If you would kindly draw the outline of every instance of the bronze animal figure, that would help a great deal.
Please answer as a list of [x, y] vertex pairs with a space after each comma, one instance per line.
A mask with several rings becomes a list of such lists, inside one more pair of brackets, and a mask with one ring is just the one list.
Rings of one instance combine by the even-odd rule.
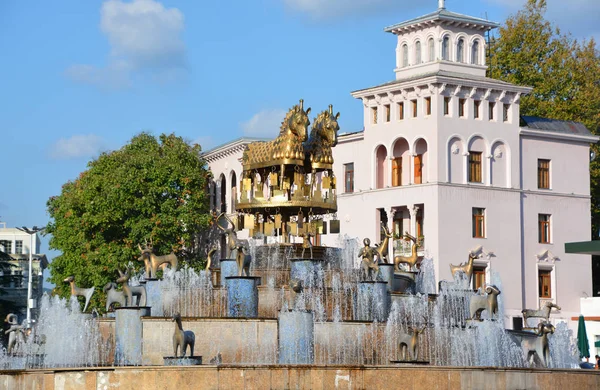
[[545, 367], [548, 367], [548, 363], [550, 362], [550, 352], [548, 339], [548, 335], [554, 333], [555, 327], [550, 323], [544, 322], [540, 322], [537, 327], [537, 331], [536, 333], [538, 337], [534, 339], [523, 338], [521, 344], [523, 351], [528, 362], [537, 356]]
[[328, 110], [325, 110], [318, 114], [314, 121], [310, 135], [304, 145], [305, 160], [304, 167], [310, 167], [311, 177], [310, 188], [313, 188], [317, 172], [323, 171], [327, 171], [329, 177], [333, 177], [333, 162], [332, 147], [336, 146], [338, 141], [337, 134], [340, 128], [338, 122], [340, 114], [333, 114], [333, 106], [329, 105]]
[[482, 311], [486, 309], [491, 319], [495, 313], [497, 315], [498, 307], [498, 302], [497, 297], [501, 292], [496, 286], [492, 285], [488, 285], [484, 291], [488, 294], [484, 295], [474, 294], [473, 296], [472, 294], [469, 305], [470, 311], [470, 319], [475, 320], [482, 321], [481, 316]]
[[215, 244], [213, 244], [210, 249], [207, 255], [207, 262], [205, 270], [208, 271], [210, 270], [212, 266], [214, 261], [213, 258], [214, 254], [217, 252], [218, 248], [219, 247]]
[[117, 284], [113, 282], [108, 282], [103, 288], [104, 293], [107, 295], [106, 302], [106, 313], [114, 305], [112, 304], [118, 303], [121, 307], [125, 306], [126, 297], [122, 291], [117, 290]]
[[[177, 356], [184, 357], [187, 351], [188, 345], [190, 348], [190, 357], [194, 357], [195, 334], [191, 331], [184, 331], [182, 325], [181, 318], [180, 314], [175, 314], [172, 319], [176, 324], [173, 336], [173, 344], [174, 356], [177, 357]], [[178, 355], [178, 349], [181, 354], [182, 355]]]
[[476, 257], [476, 256], [471, 253], [469, 253], [468, 261], [462, 264], [456, 265], [454, 265], [450, 264], [451, 273], [453, 277], [459, 272], [463, 272], [466, 276], [468, 283], [472, 282], [471, 281], [472, 276], [473, 272], [473, 262]]
[[549, 322], [549, 318], [552, 308], [554, 308], [557, 310], [561, 310], [561, 307], [550, 301], [547, 301], [543, 307], [538, 310], [532, 309], [526, 309], [522, 310], [523, 320], [525, 326], [527, 326], [527, 320], [530, 318], [543, 318], [545, 322]]
[[419, 245], [416, 238], [405, 232], [403, 238], [412, 241], [411, 254], [409, 257], [401, 256], [394, 256], [394, 271], [401, 271], [398, 264], [408, 264], [410, 270], [413, 270], [415, 266], [419, 261], [417, 249]]
[[312, 238], [313, 234], [309, 232], [305, 232], [301, 234], [302, 239], [303, 237], [301, 258], [304, 258], [305, 250], [308, 249], [310, 250], [310, 257], [312, 260], [313, 256], [313, 246], [311, 240], [311, 236]]
[[146, 306], [146, 291], [144, 286], [130, 286], [128, 282], [131, 276], [126, 272], [124, 273], [118, 270], [120, 276], [117, 280], [117, 283], [120, 283], [122, 287], [124, 296], [126, 301], [125, 305], [130, 307], [135, 305], [134, 303], [133, 296], [137, 297], [137, 306]]
[[18, 341], [23, 343], [27, 341], [27, 333], [24, 331], [26, 327], [25, 328], [24, 322], [20, 325], [18, 324], [18, 320], [16, 315], [10, 312], [4, 320], [10, 327], [3, 333], [8, 334], [7, 354], [11, 354]]
[[152, 240], [150, 245], [148, 245], [143, 249], [139, 243], [138, 247], [142, 255], [138, 259], [138, 261], [144, 261], [146, 278], [153, 279], [157, 278], [157, 272], [160, 266], [168, 264], [172, 270], [177, 270], [178, 264], [178, 259], [174, 252], [167, 255], [157, 256], [153, 252]]
[[239, 240], [235, 231], [235, 225], [227, 215], [226, 213], [221, 213], [217, 219], [217, 220], [222, 216], [224, 216], [226, 220], [232, 226], [226, 228], [217, 223], [218, 226], [228, 238], [227, 242], [228, 244], [228, 256], [230, 257], [235, 250], [236, 256], [236, 260], [238, 268], [238, 273], [241, 277], [245, 271], [247, 277], [249, 274], [249, 269], [251, 260], [251, 256], [247, 256], [248, 242], [247, 240]]
[[381, 225], [384, 235], [384, 239], [380, 244], [376, 246], [375, 250], [377, 254], [378, 259], [380, 263], [389, 263], [388, 254], [389, 240], [393, 235], [385, 225], [382, 221]]
[[83, 288], [79, 287], [75, 284], [75, 280], [74, 276], [70, 276], [66, 278], [65, 277], [64, 282], [68, 282], [70, 284], [71, 292], [71, 296], [81, 296], [85, 298], [85, 304], [82, 312], [86, 311], [90, 301], [91, 297], [94, 293], [95, 287], [93, 286], [89, 288]]
[[424, 325], [420, 328], [408, 327], [408, 333], [401, 333], [399, 339], [399, 348], [401, 352], [401, 359], [405, 361], [407, 360], [407, 350], [410, 354], [410, 360], [414, 361], [418, 360], [418, 345], [419, 335], [423, 333], [423, 332], [427, 325]]

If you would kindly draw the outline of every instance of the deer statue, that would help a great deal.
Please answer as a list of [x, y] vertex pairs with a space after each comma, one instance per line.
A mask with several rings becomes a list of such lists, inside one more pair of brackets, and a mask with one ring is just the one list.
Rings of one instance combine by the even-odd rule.
[[469, 284], [471, 281], [472, 276], [473, 272], [473, 261], [477, 257], [470, 252], [469, 251], [468, 260], [468, 261], [462, 264], [458, 265], [459, 266], [450, 264], [450, 267], [453, 278], [459, 272], [460, 272], [464, 273]]
[[382, 242], [375, 248], [377, 255], [379, 263], [389, 263], [388, 255], [389, 239], [393, 237], [386, 225], [382, 221], [381, 226], [384, 234], [384, 238]]
[[214, 254], [216, 253], [218, 249], [218, 245], [214, 244], [213, 244], [209, 250], [207, 256], [207, 262], [205, 270], [208, 271], [209, 271], [212, 266], [214, 261], [213, 258]]
[[178, 264], [178, 259], [174, 252], [167, 255], [158, 256], [153, 253], [153, 246], [152, 239], [150, 245], [146, 245], [144, 249], [138, 243], [138, 247], [142, 255], [138, 259], [138, 261], [144, 261], [145, 267], [146, 278], [153, 279], [157, 278], [157, 272], [160, 266], [168, 264], [172, 270], [177, 270]]
[[525, 326], [528, 326], [526, 321], [530, 318], [543, 318], [545, 322], [548, 322], [552, 308], [554, 308], [557, 310], [561, 310], [561, 307], [557, 305], [551, 301], [547, 301], [543, 307], [538, 310], [532, 309], [526, 309], [522, 310], [523, 320]]
[[106, 302], [106, 311], [107, 313], [114, 303], [118, 303], [121, 307], [125, 307], [125, 300], [126, 298], [122, 291], [117, 290], [117, 284], [113, 282], [108, 282], [103, 288], [104, 293], [107, 295]]
[[526, 338], [522, 338], [521, 345], [527, 361], [533, 360], [536, 354], [544, 366], [547, 367], [550, 359], [550, 352], [548, 338], [548, 334], [554, 334], [555, 328], [551, 323], [545, 322], [540, 322], [537, 327], [537, 331], [536, 333], [538, 337], [534, 339]]
[[403, 256], [394, 256], [394, 269], [397, 271], [401, 271], [398, 264], [408, 264], [410, 270], [413, 270], [415, 265], [418, 263], [419, 259], [417, 249], [419, 245], [416, 238], [405, 232], [404, 239], [412, 241], [411, 256], [407, 257]]
[[70, 276], [63, 280], [70, 284], [71, 292], [71, 296], [81, 296], [85, 298], [85, 304], [82, 312], [86, 311], [90, 301], [91, 297], [94, 293], [95, 287], [93, 286], [89, 288], [81, 288], [76, 285], [74, 276]]
[[410, 354], [410, 359], [414, 361], [418, 360], [418, 345], [419, 335], [423, 333], [427, 325], [423, 325], [421, 328], [408, 327], [409, 333], [401, 333], [399, 337], [399, 347], [401, 354], [401, 358], [403, 361], [407, 361], [407, 350]]
[[310, 257], [312, 260], [313, 256], [313, 246], [311, 241], [311, 237], [315, 236], [311, 233], [309, 232], [305, 232], [301, 234], [302, 239], [303, 237], [301, 258], [304, 258], [304, 254], [306, 249], [310, 249]]
[[124, 273], [119, 270], [117, 270], [119, 274], [119, 278], [117, 279], [117, 283], [121, 284], [123, 290], [123, 294], [125, 298], [127, 306], [134, 306], [133, 296], [137, 297], [137, 306], [146, 306], [146, 291], [144, 286], [130, 286], [128, 282], [131, 276], [126, 272]]
[[362, 258], [362, 267], [363, 273], [365, 278], [370, 279], [372, 271], [374, 271], [376, 278], [379, 272], [379, 266], [375, 259], [376, 252], [375, 248], [371, 247], [370, 244], [371, 243], [369, 238], [364, 238], [363, 242], [364, 246], [359, 252], [358, 257]]
[[482, 311], [486, 309], [491, 319], [495, 313], [497, 315], [498, 307], [498, 302], [497, 297], [501, 292], [496, 286], [492, 285], [488, 285], [485, 290], [486, 295], [480, 295], [477, 293], [471, 296], [469, 305], [470, 311], [470, 319], [475, 320], [482, 321], [481, 316]]
[[180, 357], [184, 357], [187, 351], [188, 345], [190, 348], [190, 357], [194, 356], [195, 335], [191, 330], [184, 331], [182, 326], [181, 317], [179, 313], [178, 313], [173, 316], [172, 321], [176, 322], [173, 337], [173, 348], [175, 357], [179, 356], [178, 353], [178, 348], [181, 353]]

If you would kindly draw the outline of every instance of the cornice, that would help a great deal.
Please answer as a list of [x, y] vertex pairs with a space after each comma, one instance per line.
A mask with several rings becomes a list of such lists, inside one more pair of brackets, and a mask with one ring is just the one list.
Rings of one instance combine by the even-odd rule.
[[600, 139], [600, 137], [592, 135], [587, 136], [583, 135], [579, 135], [562, 133], [558, 133], [540, 130], [536, 130], [525, 128], [520, 128], [520, 135], [525, 136], [548, 139], [563, 140], [567, 140], [575, 142], [587, 143], [591, 143], [596, 144]]

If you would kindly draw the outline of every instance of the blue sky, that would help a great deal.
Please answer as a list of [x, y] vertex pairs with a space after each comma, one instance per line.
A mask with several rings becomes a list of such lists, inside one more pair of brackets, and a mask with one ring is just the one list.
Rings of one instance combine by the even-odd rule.
[[[302, 97], [316, 112], [332, 104], [341, 114], [341, 132], [362, 129], [362, 105], [350, 96], [349, 92], [394, 79], [395, 37], [382, 31], [384, 27], [437, 9], [437, 0], [414, 1], [400, 0], [279, 0], [225, 1], [116, 0], [102, 1], [61, 0], [51, 1], [5, 0], [0, 3], [0, 75], [0, 125], [4, 182], [0, 188], [0, 219], [10, 227], [47, 224], [46, 202], [49, 197], [60, 193], [61, 186], [84, 170], [88, 161], [103, 151], [119, 148], [139, 131], [173, 132], [207, 149], [241, 136], [273, 136], [276, 132], [284, 112]], [[600, 12], [600, 0], [548, 0], [548, 18], [578, 38], [600, 37], [600, 28], [596, 20]], [[446, 6], [449, 10], [502, 22], [524, 4], [525, 0], [446, 0]], [[48, 252], [46, 238], [41, 250]]]

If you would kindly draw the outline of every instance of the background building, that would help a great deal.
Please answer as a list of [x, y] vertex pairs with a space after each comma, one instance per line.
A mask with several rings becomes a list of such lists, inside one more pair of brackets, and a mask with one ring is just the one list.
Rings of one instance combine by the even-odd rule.
[[[359, 238], [370, 237], [373, 243], [381, 241], [380, 223], [386, 223], [398, 238], [405, 231], [422, 239], [421, 253], [434, 259], [436, 280], [451, 279], [450, 265], [465, 262], [470, 251], [479, 255], [475, 263], [474, 288], [501, 280], [506, 328], [521, 328], [521, 309], [539, 307], [550, 299], [563, 309], [552, 314], [553, 321], [563, 320], [576, 327], [571, 318], [580, 315], [580, 297], [592, 296], [590, 257], [565, 253], [564, 242], [590, 240], [589, 144], [599, 141], [580, 123], [519, 116], [520, 97], [531, 92], [531, 87], [519, 86], [486, 77], [485, 33], [498, 25], [489, 21], [447, 11], [441, 2], [439, 10], [427, 15], [388, 27], [384, 30], [397, 36], [395, 80], [351, 93], [363, 103], [364, 131], [340, 134], [334, 151], [334, 171], [338, 181], [338, 217], [341, 222], [340, 235]], [[230, 198], [237, 196], [236, 187], [242, 169], [240, 162], [246, 140], [242, 139], [204, 153], [215, 178], [214, 206], [233, 214]], [[389, 244], [396, 254], [407, 251], [404, 240], [396, 239]], [[339, 240], [338, 234], [319, 237], [322, 244], [334, 246]]]
[[[14, 303], [18, 310], [14, 313], [19, 316], [19, 322], [26, 318], [27, 304], [28, 278], [30, 245], [30, 235], [15, 228], [7, 228], [5, 223], [0, 222], [0, 250], [10, 256], [9, 267], [4, 267], [0, 270], [3, 274], [8, 271], [12, 274], [12, 278], [3, 278], [4, 282], [1, 288], [4, 293], [0, 298], [2, 300]], [[32, 318], [36, 319], [38, 312], [38, 305], [43, 293], [44, 270], [48, 267], [48, 261], [45, 254], [40, 254], [40, 239], [38, 234], [35, 234], [33, 241], [32, 282], [32, 295], [33, 303], [31, 312]]]

